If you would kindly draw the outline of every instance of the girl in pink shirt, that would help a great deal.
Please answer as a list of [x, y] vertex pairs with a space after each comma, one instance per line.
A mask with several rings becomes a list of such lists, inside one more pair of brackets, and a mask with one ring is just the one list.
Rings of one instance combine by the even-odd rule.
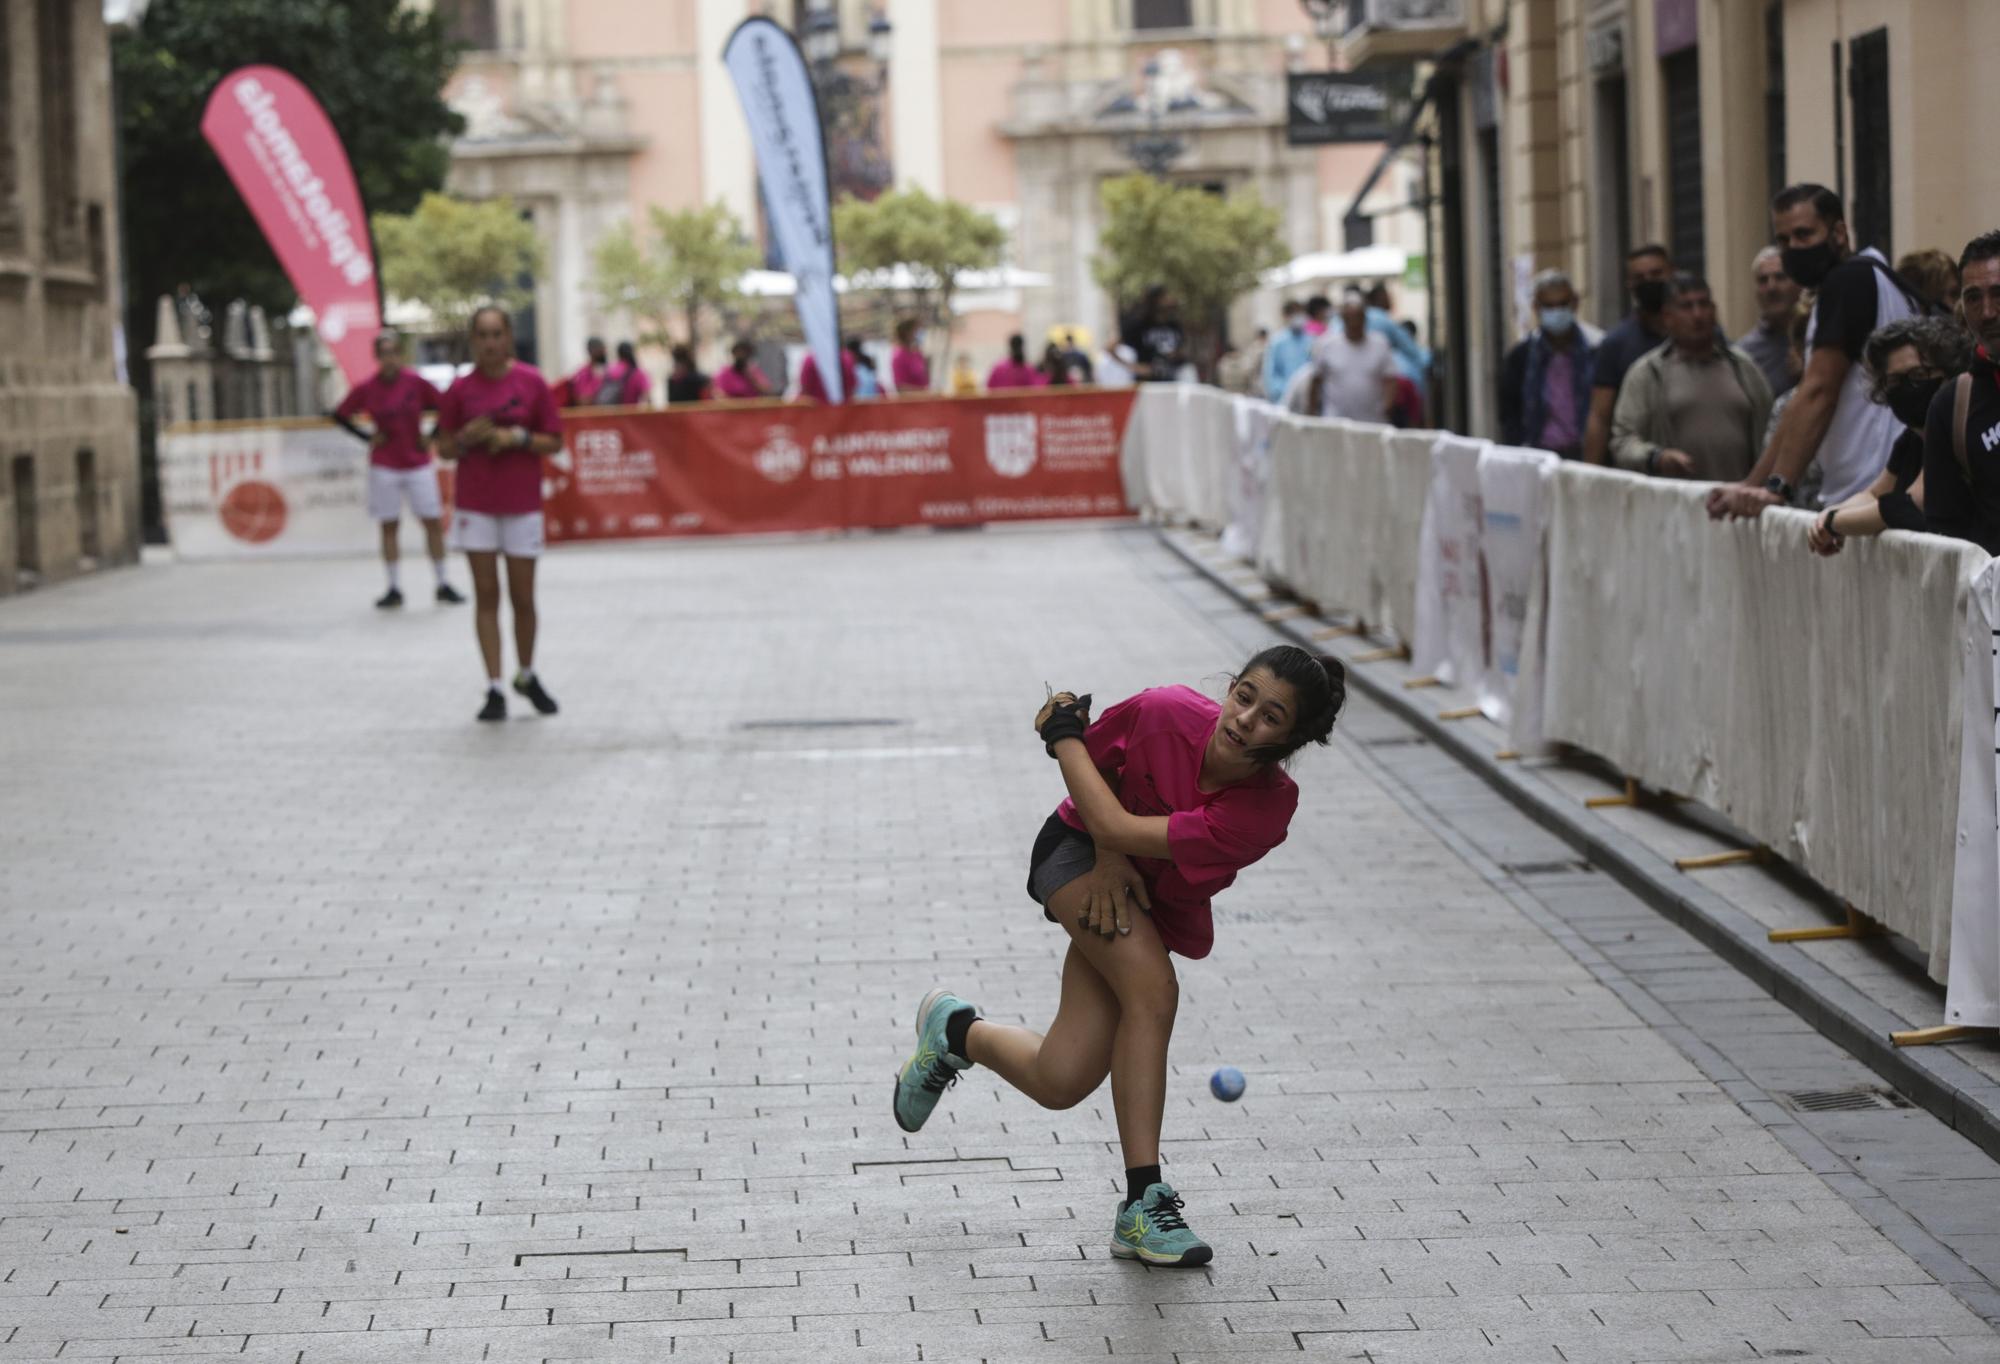
[[930, 388], [930, 374], [928, 364], [918, 345], [918, 324], [915, 318], [904, 318], [897, 326], [895, 334], [897, 343], [892, 355], [891, 375], [897, 394], [904, 395], [922, 393]]
[[754, 348], [749, 341], [739, 340], [732, 345], [732, 363], [715, 376], [714, 389], [718, 396], [730, 399], [754, 399], [773, 395], [774, 387], [761, 369], [753, 362]]
[[1158, 1264], [1203, 1265], [1213, 1254], [1184, 1224], [1179, 1196], [1161, 1178], [1159, 1145], [1178, 986], [1170, 955], [1203, 958], [1214, 943], [1210, 899], [1285, 838], [1299, 792], [1282, 765], [1307, 744], [1326, 744], [1346, 696], [1340, 661], [1281, 644], [1259, 652], [1244, 666], [1221, 703], [1183, 686], [1152, 688], [1113, 706], [1092, 725], [1086, 697], [1055, 694], [1035, 717], [1038, 731], [1070, 794], [1045, 824], [1031, 852], [1028, 892], [1069, 938], [1058, 1011], [1046, 1034], [980, 1019], [971, 1003], [935, 989], [918, 1006], [918, 1049], [896, 1078], [895, 1116], [905, 1132], [920, 1129], [945, 1089], [976, 1061], [1046, 1108], [1069, 1108], [1091, 1095], [1109, 1074], [1128, 1181], [1111, 1242], [1112, 1254]]
[[1018, 333], [1008, 338], [1009, 357], [995, 365], [989, 373], [987, 384], [988, 391], [1045, 386], [1048, 381], [1047, 375], [1027, 363], [1024, 337]]

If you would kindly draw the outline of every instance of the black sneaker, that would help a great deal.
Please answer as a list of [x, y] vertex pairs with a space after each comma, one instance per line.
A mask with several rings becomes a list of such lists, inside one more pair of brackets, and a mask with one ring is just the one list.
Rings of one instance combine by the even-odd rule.
[[497, 688], [489, 688], [484, 705], [476, 717], [480, 721], [492, 722], [505, 720], [507, 716], [507, 708], [503, 693]]
[[404, 599], [398, 587], [391, 587], [385, 594], [374, 603], [376, 607], [382, 609], [400, 608], [404, 603]]
[[465, 602], [466, 598], [448, 583], [440, 583], [436, 589], [435, 598], [436, 602], [442, 604], [461, 604]]
[[557, 703], [542, 686], [538, 676], [531, 674], [524, 679], [517, 675], [512, 688], [518, 693], [529, 700], [538, 713], [546, 716], [557, 713], [558, 707]]

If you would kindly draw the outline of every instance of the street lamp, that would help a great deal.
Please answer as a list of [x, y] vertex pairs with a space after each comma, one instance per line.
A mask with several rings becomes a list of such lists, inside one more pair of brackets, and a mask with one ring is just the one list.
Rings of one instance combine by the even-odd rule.
[[844, 49], [840, 19], [829, 0], [815, 0], [801, 21], [801, 46], [809, 62], [812, 81], [820, 100], [829, 161], [838, 191], [844, 189], [869, 199], [888, 186], [893, 176], [881, 146], [879, 103], [887, 88], [893, 36], [891, 20], [878, 8], [868, 22], [866, 49], [873, 70], [865, 76], [849, 70], [840, 62]]
[[1324, 41], [1330, 44], [1339, 36], [1346, 23], [1348, 6], [1345, 0], [1300, 0], [1301, 6], [1311, 20], [1317, 35]]
[[805, 54], [814, 67], [821, 70], [831, 67], [840, 54], [839, 19], [831, 9], [822, 4], [813, 6], [805, 18], [802, 44]]
[[1188, 150], [1187, 142], [1163, 128], [1163, 118], [1171, 109], [1158, 58], [1148, 60], [1142, 70], [1142, 87], [1135, 108], [1146, 117], [1146, 131], [1127, 139], [1124, 150], [1141, 171], [1157, 179], [1164, 179], [1171, 168]]

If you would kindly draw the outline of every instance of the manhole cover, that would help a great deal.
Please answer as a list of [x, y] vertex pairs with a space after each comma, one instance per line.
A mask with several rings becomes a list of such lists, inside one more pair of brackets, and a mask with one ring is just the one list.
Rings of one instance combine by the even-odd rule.
[[1892, 1091], [1866, 1087], [1835, 1090], [1809, 1090], [1784, 1092], [1779, 1096], [1788, 1107], [1802, 1112], [1835, 1112], [1907, 1109], [1913, 1106], [1909, 1100]]
[[783, 717], [740, 722], [738, 728], [745, 730], [805, 730], [897, 727], [906, 724], [907, 720], [890, 718], [852, 717]]

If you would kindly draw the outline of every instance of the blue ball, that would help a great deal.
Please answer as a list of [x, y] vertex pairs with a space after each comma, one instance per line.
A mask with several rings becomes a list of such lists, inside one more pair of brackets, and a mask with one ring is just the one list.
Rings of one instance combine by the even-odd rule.
[[1218, 1099], [1224, 1102], [1235, 1102], [1244, 1094], [1246, 1083], [1245, 1078], [1241, 1071], [1233, 1067], [1224, 1066], [1215, 1071], [1211, 1078], [1210, 1087], [1212, 1094]]

